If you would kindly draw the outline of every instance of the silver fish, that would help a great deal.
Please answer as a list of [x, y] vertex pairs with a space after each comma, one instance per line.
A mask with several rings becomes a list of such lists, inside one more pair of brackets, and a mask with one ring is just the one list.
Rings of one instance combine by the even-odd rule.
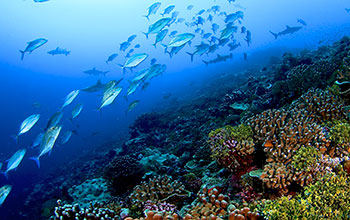
[[23, 60], [24, 56], [25, 53], [28, 52], [30, 54], [36, 49], [40, 47], [49, 41], [43, 38], [38, 38], [38, 39], [31, 41], [26, 44], [28, 44], [24, 51], [20, 49], [21, 55], [22, 53], [21, 60]]
[[130, 38], [129, 36], [127, 41], [130, 43], [138, 36], [136, 35], [131, 35]]
[[115, 54], [111, 54], [108, 58], [106, 62], [107, 64], [115, 59], [118, 55], [117, 53], [113, 53]]
[[38, 156], [36, 157], [32, 157], [28, 158], [34, 160], [39, 168], [40, 168], [40, 157], [46, 154], [47, 153], [51, 152], [51, 151], [53, 147], [62, 128], [62, 126], [52, 126], [54, 127], [50, 127], [45, 133], [44, 136], [40, 145], [40, 152]]
[[146, 17], [149, 21], [149, 16], [156, 13], [159, 8], [161, 4], [160, 2], [157, 2], [153, 4], [148, 8], [148, 14], [143, 17]]
[[12, 188], [12, 186], [10, 185], [6, 185], [0, 188], [0, 206], [2, 205], [10, 192]]
[[179, 47], [187, 43], [192, 40], [195, 36], [194, 34], [188, 33], [185, 33], [177, 35], [173, 38], [172, 39], [167, 46], [168, 48], [175, 47]]
[[39, 146], [39, 145], [41, 142], [44, 135], [44, 133], [39, 133], [36, 138], [35, 138], [31, 147], [31, 148], [35, 148], [35, 147]]
[[132, 68], [137, 66], [142, 62], [148, 57], [148, 54], [144, 53], [137, 53], [139, 54], [135, 54], [131, 56], [131, 57], [127, 59], [124, 65], [119, 65], [122, 69], [124, 73], [125, 69], [126, 68]]
[[65, 101], [61, 108], [62, 109], [66, 106], [72, 103], [79, 93], [79, 90], [74, 90], [68, 94], [65, 99]]
[[4, 174], [6, 178], [8, 178], [7, 173], [11, 170], [13, 170], [17, 168], [21, 162], [26, 152], [26, 149], [21, 149], [19, 150], [13, 154], [13, 155], [9, 160], [7, 164], [7, 168], [5, 172], [2, 174]]
[[57, 111], [59, 112], [55, 112], [50, 118], [45, 129], [46, 132], [50, 127], [56, 126], [59, 123], [63, 116], [63, 112], [61, 111]]
[[232, 33], [236, 33], [238, 29], [236, 26], [226, 26], [225, 29], [224, 28], [221, 32], [220, 40], [231, 38], [230, 37], [234, 34]]
[[110, 90], [111, 92], [106, 93], [106, 97], [104, 94], [103, 100], [99, 108], [98, 109], [100, 112], [102, 108], [111, 104], [112, 104], [115, 99], [120, 93], [122, 89], [121, 87], [114, 87]]
[[136, 108], [136, 107], [139, 103], [141, 101], [138, 100], [136, 100], [134, 101], [129, 104], [127, 112], [129, 112]]
[[126, 97], [127, 96], [128, 96], [134, 93], [139, 86], [141, 82], [142, 81], [133, 81], [135, 82], [131, 82], [128, 89]]
[[156, 37], [155, 42], [153, 45], [155, 48], [157, 44], [157, 43], [162, 42], [166, 35], [167, 35], [168, 31], [168, 29], [164, 29], [158, 33]]
[[40, 117], [40, 114], [34, 114], [28, 117], [22, 122], [20, 126], [19, 132], [15, 137], [17, 143], [18, 141], [18, 137], [22, 134], [26, 133], [27, 132], [36, 124]]
[[71, 137], [73, 132], [71, 131], [66, 131], [63, 135], [61, 141], [61, 145], [62, 145], [68, 142]]
[[73, 109], [71, 114], [72, 114], [71, 120], [72, 119], [73, 119], [77, 117], [81, 112], [83, 108], [83, 104], [77, 104]]
[[149, 26], [148, 31], [147, 33], [143, 32], [148, 40], [149, 33], [150, 34], [156, 34], [162, 30], [171, 20], [171, 18], [162, 18], [160, 19], [153, 24]]
[[163, 13], [160, 14], [163, 16], [169, 14], [175, 7], [175, 5], [171, 5], [169, 6], [166, 8], [165, 8]]

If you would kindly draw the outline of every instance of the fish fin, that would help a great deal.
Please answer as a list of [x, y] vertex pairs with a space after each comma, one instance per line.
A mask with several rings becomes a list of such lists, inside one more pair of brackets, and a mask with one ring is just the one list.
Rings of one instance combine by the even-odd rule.
[[273, 31], [268, 31], [275, 37], [276, 40], [278, 36], [278, 34], [276, 33], [271, 32]]
[[11, 135], [11, 138], [14, 139], [15, 142], [18, 146], [18, 139], [19, 135]]
[[207, 68], [209, 63], [210, 62], [202, 60], [206, 65]]
[[39, 157], [31, 157], [28, 159], [34, 160], [36, 163], [39, 169], [40, 167], [40, 162]]
[[21, 53], [21, 60], [25, 59], [24, 58], [25, 51], [20, 50], [19, 52]]
[[148, 21], [150, 21], [149, 16], [150, 15], [145, 15], [142, 17], [146, 17]]
[[193, 62], [194, 53], [185, 52], [189, 55], [190, 55], [191, 59], [191, 62]]
[[8, 180], [8, 171], [4, 171], [6, 172], [0, 172], [0, 173], [4, 175], [7, 180]]
[[155, 43], [152, 45], [156, 48], [157, 48], [156, 45], [156, 43]]
[[290, 29], [290, 26], [286, 25], [286, 28], [289, 29]]
[[146, 36], [147, 40], [149, 37], [149, 33], [143, 32], [142, 33]]

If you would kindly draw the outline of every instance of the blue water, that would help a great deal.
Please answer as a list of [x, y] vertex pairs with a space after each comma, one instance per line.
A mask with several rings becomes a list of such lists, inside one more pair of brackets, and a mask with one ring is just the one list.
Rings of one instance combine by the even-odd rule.
[[[41, 159], [41, 169], [27, 158], [38, 154], [36, 150], [30, 148], [16, 171], [10, 171], [8, 179], [0, 176], [0, 185], [13, 184], [13, 189], [0, 209], [0, 219], [6, 219], [7, 212], [14, 212], [13, 207], [21, 207], [31, 184], [40, 180], [40, 176], [76, 158], [84, 151], [97, 147], [105, 142], [125, 135], [133, 121], [142, 113], [163, 109], [171, 105], [162, 97], [169, 93], [183, 103], [201, 94], [200, 88], [212, 81], [220, 74], [235, 70], [239, 71], [254, 66], [262, 66], [269, 61], [271, 55], [280, 56], [286, 51], [299, 51], [303, 49], [314, 49], [321, 45], [327, 45], [350, 33], [350, 14], [343, 9], [350, 7], [349, 1], [343, 0], [287, 0], [283, 1], [269, 0], [238, 0], [231, 4], [224, 0], [159, 0], [161, 5], [157, 13], [150, 16], [150, 22], [143, 15], [147, 15], [147, 8], [156, 1], [131, 0], [133, 1], [111, 0], [88, 1], [84, 0], [52, 0], [40, 3], [29, 0], [0, 1], [0, 70], [1, 74], [0, 99], [0, 161], [4, 162], [19, 149], [29, 147], [37, 134], [43, 131], [49, 118], [63, 104], [65, 96], [73, 90], [84, 88], [93, 84], [100, 78], [104, 84], [110, 80], [124, 78], [121, 84], [124, 89], [112, 105], [103, 108], [101, 114], [96, 110], [99, 106], [102, 94], [81, 92], [73, 103], [64, 109], [63, 131], [75, 129], [79, 132], [79, 136], [73, 135], [67, 144], [60, 146], [55, 146], [50, 156], [44, 155]], [[241, 23], [235, 22], [239, 27], [244, 26], [252, 32], [252, 44], [248, 47], [239, 28], [233, 37], [243, 45], [231, 52], [227, 46], [220, 48], [213, 54], [194, 57], [193, 63], [185, 52], [194, 52], [194, 46], [205, 40], [198, 33], [192, 42], [192, 46], [186, 45], [173, 59], [164, 53], [164, 47], [158, 44], [157, 48], [152, 47], [156, 36], [151, 34], [148, 40], [141, 32], [146, 32], [149, 26], [162, 17], [158, 14], [171, 4], [175, 5], [174, 11], [179, 11], [179, 17], [191, 22], [196, 13], [202, 9], [208, 9], [217, 4], [228, 14], [241, 10], [245, 13]], [[133, 53], [146, 53], [150, 56], [132, 71], [134, 72], [150, 66], [151, 59], [156, 57], [157, 63], [167, 65], [166, 71], [161, 75], [151, 80], [149, 88], [143, 91], [139, 88], [136, 92], [128, 97], [128, 101], [124, 98], [128, 87], [128, 80], [132, 79], [133, 73], [127, 69], [125, 76], [117, 64], [124, 64], [126, 53], [119, 51], [119, 45], [134, 34], [138, 35], [128, 50], [137, 44], [142, 46]], [[22, 121], [30, 115], [35, 113], [41, 115], [39, 122], [28, 132], [20, 136], [18, 146], [10, 136], [16, 134]], [[26, 53], [22, 62], [19, 50], [24, 50], [28, 42], [39, 38], [46, 38], [48, 42], [30, 54]], [[281, 32], [287, 26], [302, 26], [301, 30], [293, 34], [281, 36], [276, 40], [268, 31]], [[234, 57], [227, 61], [207, 66], [201, 61], [215, 59], [217, 54], [226, 55], [231, 53]], [[189, 28], [183, 23], [170, 25], [169, 31], [194, 33], [196, 26]], [[78, 103], [84, 103], [83, 112], [71, 123], [68, 119], [72, 109]], [[68, 56], [61, 55], [53, 56], [46, 53], [58, 47], [72, 51]], [[91, 76], [82, 72], [94, 68], [105, 71], [111, 71], [105, 76]], [[214, 17], [214, 22], [220, 25], [219, 34], [224, 26], [224, 17], [210, 12]], [[126, 115], [128, 104], [135, 100], [140, 100], [139, 105]], [[199, 25], [206, 33], [211, 31], [210, 21], [206, 21], [203, 26]], [[104, 63], [112, 53], [119, 53], [114, 61], [108, 64]], [[308, 23], [306, 27], [296, 22], [299, 17]], [[162, 43], [167, 44], [171, 39], [167, 36]], [[195, 5], [191, 11], [186, 9], [189, 4]], [[39, 108], [32, 107], [35, 102], [41, 103]], [[243, 53], [248, 54], [248, 60], [244, 60]], [[205, 12], [203, 18], [207, 19], [209, 13]]]

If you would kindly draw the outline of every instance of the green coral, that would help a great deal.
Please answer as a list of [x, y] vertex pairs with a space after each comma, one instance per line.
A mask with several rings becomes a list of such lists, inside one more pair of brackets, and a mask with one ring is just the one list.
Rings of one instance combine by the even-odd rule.
[[312, 170], [310, 169], [316, 166], [317, 166], [318, 160], [320, 158], [321, 154], [321, 152], [315, 148], [311, 146], [304, 146], [300, 148], [293, 157], [292, 161], [292, 165], [296, 170], [297, 171], [311, 172]]
[[222, 128], [219, 128], [214, 130], [209, 133], [209, 138], [212, 138], [218, 135], [221, 135], [222, 137], [220, 145], [223, 144], [224, 141], [228, 139], [234, 139], [238, 142], [242, 141], [243, 140], [248, 140], [252, 139], [253, 135], [253, 132], [251, 127], [244, 124], [240, 124], [242, 125], [236, 126], [227, 125]]
[[339, 146], [345, 147], [346, 145], [348, 148], [350, 141], [350, 125], [348, 122], [344, 121], [337, 121], [333, 123], [335, 124], [334, 125], [330, 130], [330, 137], [331, 141]]
[[285, 219], [325, 219], [350, 219], [350, 192], [349, 177], [344, 173], [342, 172], [338, 174], [332, 173], [324, 175], [321, 179], [314, 184], [306, 187], [304, 193], [298, 195], [293, 198], [285, 196], [273, 201], [269, 200], [258, 206], [258, 209], [264, 214], [266, 218], [271, 220], [278, 219], [284, 220]]

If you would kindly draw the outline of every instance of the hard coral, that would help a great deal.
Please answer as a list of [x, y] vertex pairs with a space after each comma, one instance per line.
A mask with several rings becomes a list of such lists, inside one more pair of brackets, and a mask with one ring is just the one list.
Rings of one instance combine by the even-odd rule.
[[141, 179], [144, 173], [142, 167], [139, 163], [137, 159], [129, 156], [116, 156], [104, 169], [104, 177], [110, 184], [113, 188], [113, 190], [116, 194], [120, 194], [125, 192], [133, 188]]
[[242, 124], [242, 125], [234, 127], [230, 126], [226, 126], [222, 128], [217, 129], [209, 133], [209, 142], [212, 153], [212, 157], [217, 160], [219, 164], [220, 164], [232, 172], [236, 172], [239, 171], [243, 174], [246, 169], [251, 165], [255, 149], [254, 147], [255, 145], [252, 138], [253, 133], [250, 127]]

